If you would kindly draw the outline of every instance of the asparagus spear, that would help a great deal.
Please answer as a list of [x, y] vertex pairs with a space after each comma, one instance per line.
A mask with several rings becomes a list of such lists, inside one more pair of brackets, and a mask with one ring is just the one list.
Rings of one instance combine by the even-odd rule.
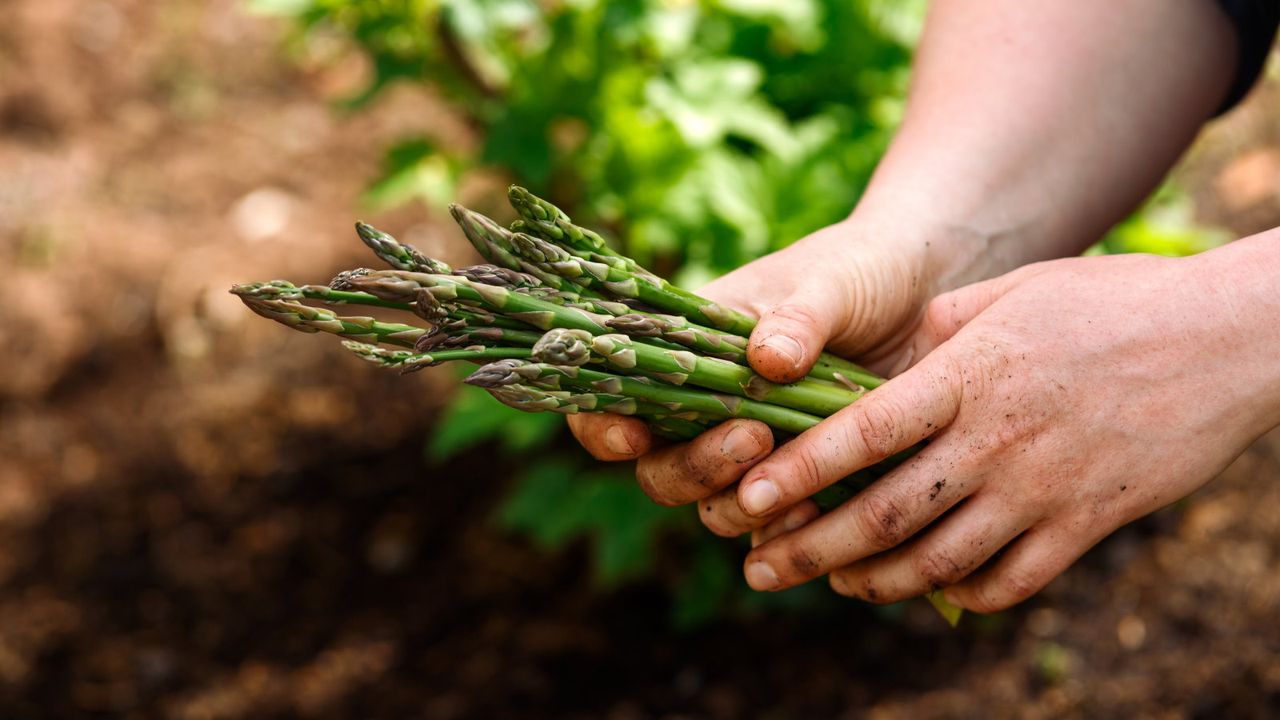
[[638, 400], [625, 395], [595, 391], [583, 392], [560, 390], [550, 390], [531, 385], [514, 383], [484, 388], [492, 395], [508, 406], [525, 411], [550, 411], [562, 414], [576, 414], [580, 412], [599, 412], [649, 418], [672, 418], [686, 422], [697, 422], [687, 418], [674, 418], [670, 411], [658, 404]]
[[579, 292], [591, 296], [598, 296], [594, 292], [524, 260], [515, 252], [510, 243], [512, 233], [484, 215], [470, 210], [454, 203], [449, 208], [451, 214], [472, 246], [492, 264], [514, 271], [522, 272], [536, 278], [545, 285], [558, 290]]
[[569, 216], [556, 206], [538, 197], [523, 187], [513, 185], [509, 187], [508, 196], [511, 205], [520, 216], [526, 228], [543, 237], [583, 252], [592, 252], [615, 257], [624, 260], [630, 261], [609, 247], [602, 237], [593, 231], [573, 224]]
[[533, 348], [533, 357], [538, 361], [571, 366], [593, 362], [606, 364], [617, 369], [640, 372], [677, 386], [687, 383], [826, 417], [860, 398], [862, 394], [828, 381], [808, 379], [789, 385], [781, 385], [767, 381], [746, 367], [715, 358], [703, 357], [688, 351], [657, 348], [637, 342], [622, 334], [593, 335], [589, 332], [562, 328], [548, 330]]
[[459, 328], [444, 329], [422, 336], [415, 342], [414, 349], [420, 352], [424, 352], [434, 348], [447, 348], [466, 347], [475, 345], [531, 348], [541, 336], [537, 331], [517, 330], [510, 330], [492, 327], [473, 327], [465, 325]]
[[417, 340], [428, 332], [423, 328], [397, 323], [380, 322], [371, 317], [355, 316], [339, 316], [327, 309], [308, 306], [294, 301], [262, 298], [242, 295], [241, 300], [255, 313], [302, 332], [310, 333], [325, 332], [360, 341], [391, 344], [412, 348]]
[[430, 353], [422, 353], [399, 350], [391, 350], [363, 342], [343, 341], [343, 346], [365, 360], [386, 368], [397, 368], [405, 372], [409, 372], [451, 361], [486, 362], [507, 359], [521, 359], [529, 357], [528, 348], [474, 347], [446, 350]]
[[602, 324], [603, 316], [578, 309], [555, 304], [501, 287], [475, 283], [461, 276], [442, 275], [397, 271], [372, 271], [356, 274], [348, 274], [335, 279], [335, 289], [362, 291], [388, 301], [405, 302], [416, 300], [420, 291], [425, 290], [430, 296], [442, 301], [454, 301], [518, 320], [543, 330], [556, 326], [583, 329], [592, 332], [607, 332]]
[[399, 243], [394, 237], [362, 222], [357, 222], [355, 226], [359, 238], [382, 259], [394, 268], [401, 270], [447, 274], [452, 271], [447, 264], [424, 255], [411, 246]]
[[684, 417], [684, 413], [694, 413], [693, 417], [707, 421], [741, 418], [760, 420], [779, 430], [796, 434], [815, 426], [823, 418], [807, 413], [750, 399], [661, 383], [645, 377], [633, 377], [598, 371], [584, 367], [561, 366], [544, 363], [509, 360], [484, 365], [463, 382], [485, 388], [518, 383], [551, 390], [569, 389], [578, 392], [600, 392], [629, 397], [661, 405], [669, 414]]
[[[263, 283], [250, 283], [233, 286], [231, 293], [241, 296], [288, 300], [309, 299], [320, 300], [335, 304], [356, 304], [409, 311], [414, 312], [413, 300], [402, 302], [384, 300], [368, 293], [336, 289], [323, 285], [307, 285], [297, 286], [282, 279]], [[473, 327], [495, 327], [514, 330], [527, 330], [530, 326], [525, 323], [474, 309], [451, 308], [448, 322]], [[344, 278], [350, 273], [343, 273], [339, 277]], [[342, 284], [346, 280], [337, 280]]]

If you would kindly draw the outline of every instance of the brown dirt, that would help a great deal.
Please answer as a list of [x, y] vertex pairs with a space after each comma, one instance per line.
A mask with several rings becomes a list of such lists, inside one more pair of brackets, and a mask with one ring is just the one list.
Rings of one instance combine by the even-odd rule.
[[[396, 91], [367, 113], [343, 117], [329, 103], [359, 80], [360, 66], [282, 61], [276, 25], [239, 14], [233, 0], [11, 0], [0, 8], [0, 310], [0, 715], [7, 718], [494, 717], [1272, 717], [1280, 709], [1280, 435], [1258, 443], [1219, 480], [1187, 502], [1120, 531], [1026, 607], [949, 631], [921, 604], [894, 621], [854, 604], [833, 603], [804, 617], [776, 611], [678, 634], [669, 628], [666, 596], [649, 584], [601, 595], [591, 589], [580, 550], [549, 558], [484, 523], [507, 472], [476, 473], [483, 450], [437, 472], [424, 470], [419, 448], [448, 378], [388, 376], [250, 317], [224, 291], [231, 281], [256, 277], [323, 278], [364, 258], [347, 228], [384, 142], [415, 126], [470, 141], [429, 96]], [[1213, 129], [1182, 170], [1205, 217], [1244, 232], [1280, 225], [1280, 84], [1275, 83]], [[375, 218], [449, 261], [468, 253], [420, 209]]]

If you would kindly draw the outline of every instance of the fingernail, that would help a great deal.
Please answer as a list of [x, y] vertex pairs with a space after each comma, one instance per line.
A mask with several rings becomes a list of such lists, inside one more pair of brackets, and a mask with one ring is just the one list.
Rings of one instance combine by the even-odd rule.
[[780, 581], [776, 573], [770, 565], [762, 561], [756, 561], [746, 566], [744, 573], [749, 585], [755, 590], [771, 590], [776, 588], [780, 585]]
[[782, 526], [784, 532], [790, 532], [798, 529], [806, 525], [809, 520], [805, 513], [797, 512], [792, 512], [783, 519]]
[[740, 463], [745, 462], [755, 457], [759, 451], [759, 444], [751, 432], [740, 426], [736, 426], [730, 430], [722, 442], [722, 453], [735, 462]]
[[793, 338], [783, 335], [773, 335], [764, 340], [763, 345], [770, 348], [775, 352], [787, 359], [793, 368], [797, 368], [802, 364], [805, 354], [803, 347]]
[[758, 516], [766, 513], [776, 505], [779, 499], [779, 493], [775, 484], [768, 480], [761, 480], [750, 484], [743, 488], [741, 500], [743, 509], [749, 514]]
[[612, 452], [621, 455], [630, 455], [634, 454], [634, 449], [627, 436], [624, 430], [621, 426], [615, 425], [606, 430], [605, 435], [605, 443], [607, 448]]

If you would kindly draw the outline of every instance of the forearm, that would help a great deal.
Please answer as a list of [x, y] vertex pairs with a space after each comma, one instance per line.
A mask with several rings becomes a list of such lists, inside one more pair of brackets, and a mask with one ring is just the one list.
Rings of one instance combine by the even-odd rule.
[[940, 292], [1035, 261], [1075, 254], [1095, 241], [1151, 191], [1225, 97], [1235, 65], [1235, 37], [1228, 21], [1212, 0], [1145, 0], [1065, 2], [1058, 0], [936, 0], [931, 10], [914, 69], [912, 90], [902, 126], [853, 217], [883, 228], [904, 227], [903, 217], [921, 222], [903, 242], [928, 243], [934, 292]]

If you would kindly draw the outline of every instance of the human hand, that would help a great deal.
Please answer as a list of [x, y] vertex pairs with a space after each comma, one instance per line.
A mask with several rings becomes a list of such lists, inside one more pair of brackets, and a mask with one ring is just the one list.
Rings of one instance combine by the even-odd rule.
[[[865, 356], [873, 349], [891, 347], [915, 323], [932, 288], [939, 264], [925, 254], [926, 243], [874, 228], [869, 222], [850, 219], [820, 231], [779, 252], [752, 263], [708, 285], [699, 293], [760, 319], [748, 346], [748, 358], [756, 372], [776, 382], [792, 382], [804, 376], [825, 347], [846, 356]], [[581, 414], [568, 417], [571, 429], [587, 450], [600, 460], [640, 459], [637, 478], [648, 494], [661, 504], [674, 505], [702, 499], [731, 484], [773, 448], [773, 435], [763, 423], [744, 420], [725, 422], [691, 442], [657, 449], [643, 422], [622, 416]], [[764, 523], [761, 519], [741, 517], [729, 523], [702, 504], [703, 516], [716, 518], [713, 528], [722, 534], [737, 534]], [[881, 365], [893, 363], [893, 352], [885, 351], [870, 357]], [[797, 511], [808, 519], [817, 510], [806, 500]], [[732, 492], [723, 492], [711, 507], [732, 503]]]
[[735, 507], [724, 505], [725, 516], [766, 518], [863, 467], [928, 439], [930, 443], [912, 458], [829, 514], [798, 516], [749, 553], [744, 566], [749, 585], [760, 590], [780, 590], [828, 573], [835, 591], [875, 602], [893, 602], [945, 587], [950, 602], [978, 613], [1000, 610], [1031, 596], [1114, 529], [1192, 492], [1220, 471], [1259, 435], [1280, 423], [1275, 350], [1279, 345], [1273, 307], [1227, 292], [1248, 275], [1218, 252], [1181, 260], [1139, 256], [1069, 259], [1040, 264], [939, 296], [929, 304], [919, 331], [906, 342], [920, 362], [753, 466], [738, 486]]

